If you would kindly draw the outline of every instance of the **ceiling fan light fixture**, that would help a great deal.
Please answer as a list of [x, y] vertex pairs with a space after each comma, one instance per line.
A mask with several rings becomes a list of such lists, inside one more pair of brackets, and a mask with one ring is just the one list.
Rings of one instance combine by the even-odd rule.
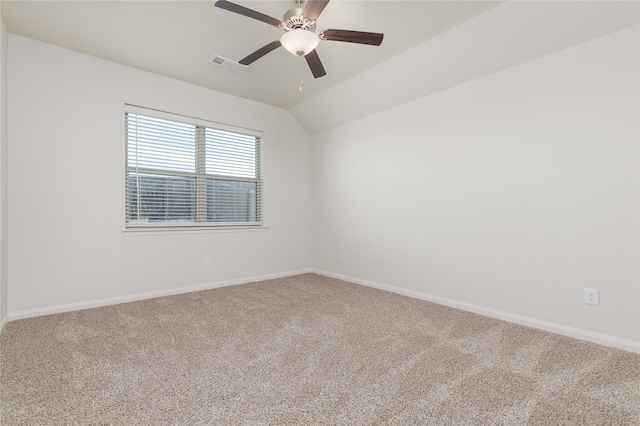
[[304, 29], [296, 29], [285, 32], [280, 39], [280, 42], [283, 47], [293, 54], [299, 56], [304, 56], [314, 50], [318, 45], [320, 40], [317, 34], [311, 31]]

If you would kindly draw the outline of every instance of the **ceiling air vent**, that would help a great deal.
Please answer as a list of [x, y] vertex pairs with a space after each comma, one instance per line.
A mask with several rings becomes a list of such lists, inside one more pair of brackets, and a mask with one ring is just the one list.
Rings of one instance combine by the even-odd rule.
[[222, 67], [241, 73], [245, 71], [248, 67], [248, 65], [244, 65], [232, 60], [220, 56], [216, 55], [211, 58], [209, 62]]

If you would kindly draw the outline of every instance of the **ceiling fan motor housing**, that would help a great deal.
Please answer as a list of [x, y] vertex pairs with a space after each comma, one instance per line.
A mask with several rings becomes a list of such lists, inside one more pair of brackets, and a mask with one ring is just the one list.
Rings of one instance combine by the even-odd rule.
[[304, 17], [302, 8], [293, 8], [285, 13], [283, 17], [283, 22], [284, 20], [286, 30], [303, 29], [311, 31], [315, 31], [316, 26], [314, 21], [308, 19]]

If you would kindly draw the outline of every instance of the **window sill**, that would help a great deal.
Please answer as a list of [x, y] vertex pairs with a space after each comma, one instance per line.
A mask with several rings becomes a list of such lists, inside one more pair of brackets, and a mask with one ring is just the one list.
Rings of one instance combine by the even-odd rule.
[[130, 228], [122, 230], [122, 234], [126, 236], [148, 236], [171, 235], [196, 234], [242, 232], [259, 232], [267, 230], [268, 226], [239, 226], [217, 227], [206, 227], [165, 227], [161, 228], [155, 227], [146, 227]]

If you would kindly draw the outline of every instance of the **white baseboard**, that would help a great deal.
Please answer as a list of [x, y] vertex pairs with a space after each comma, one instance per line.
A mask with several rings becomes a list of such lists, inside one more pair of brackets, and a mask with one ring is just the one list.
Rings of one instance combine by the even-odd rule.
[[2, 323], [2, 328], [5, 322], [27, 318], [86, 309], [112, 305], [167, 296], [211, 289], [272, 279], [280, 278], [312, 272], [313, 271], [309, 268], [264, 275], [197, 285], [155, 291], [89, 301], [28, 310], [14, 312], [10, 312]]
[[9, 319], [9, 317], [10, 316], [6, 315], [5, 316], [0, 322], [0, 337], [2, 333], [5, 327], [5, 326]]
[[0, 334], [8, 321], [53, 314], [118, 304], [172, 295], [192, 292], [291, 276], [306, 273], [314, 273], [419, 299], [523, 325], [595, 343], [613, 347], [640, 354], [640, 342], [624, 339], [527, 317], [441, 297], [403, 288], [362, 279], [313, 268], [308, 268], [278, 273], [183, 287], [174, 288], [130, 295], [103, 299], [14, 312], [7, 315], [0, 323]]
[[536, 319], [492, 309], [412, 290], [334, 273], [313, 268], [311, 272], [321, 275], [391, 292], [471, 312], [555, 333], [603, 345], [618, 348], [631, 352], [640, 353], [640, 342], [620, 338]]

